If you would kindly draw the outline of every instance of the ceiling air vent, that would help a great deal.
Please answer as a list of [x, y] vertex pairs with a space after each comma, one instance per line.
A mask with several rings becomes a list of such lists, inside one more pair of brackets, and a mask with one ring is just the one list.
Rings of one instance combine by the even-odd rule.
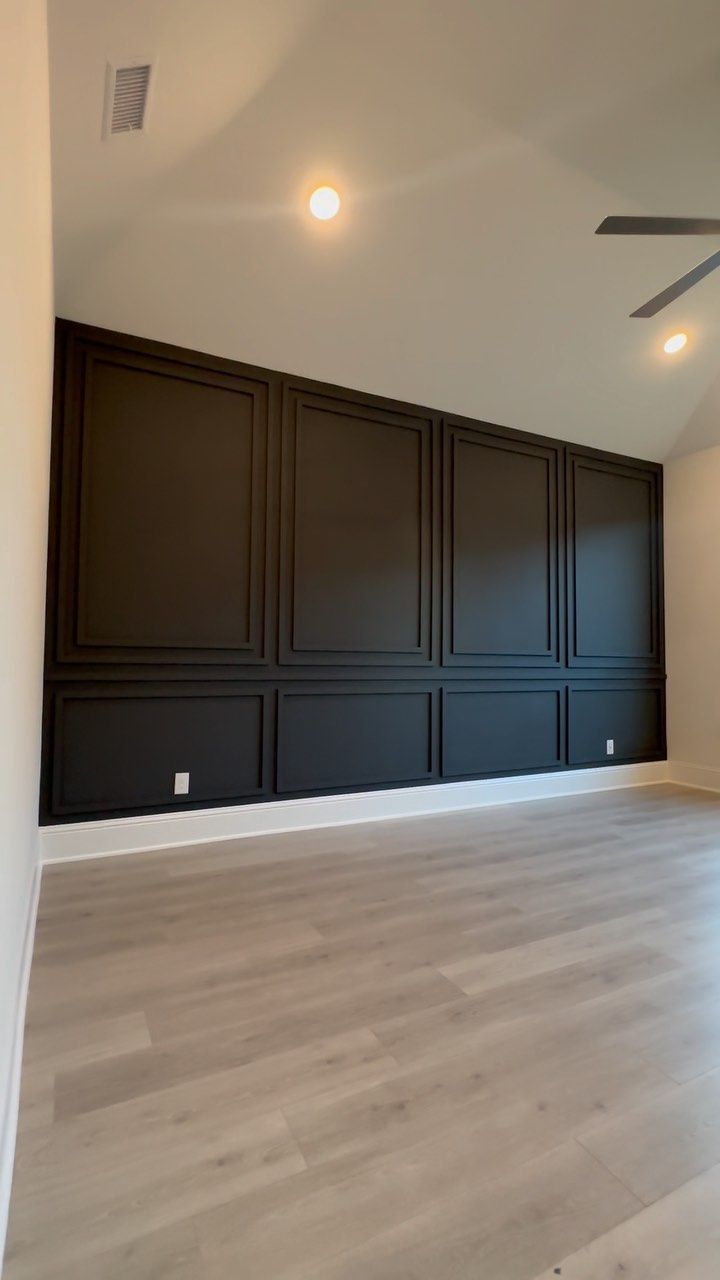
[[122, 63], [108, 64], [107, 72], [103, 135], [107, 137], [115, 135], [143, 131], [147, 121], [148, 102], [152, 70], [152, 63], [146, 59], [134, 59]]

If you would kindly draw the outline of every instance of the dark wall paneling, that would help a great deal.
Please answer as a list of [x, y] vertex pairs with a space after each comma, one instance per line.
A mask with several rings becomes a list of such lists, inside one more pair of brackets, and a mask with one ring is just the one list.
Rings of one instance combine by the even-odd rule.
[[428, 664], [431, 660], [433, 492], [432, 479], [433, 419], [382, 410], [356, 399], [330, 397], [290, 387], [287, 392], [282, 468], [281, 539], [280, 662], [290, 664]]
[[661, 468], [634, 464], [629, 460], [612, 460], [583, 451], [571, 450], [568, 454], [568, 540], [569, 662], [573, 666], [589, 665], [639, 666], [659, 664], [662, 660], [661, 593]]
[[[49, 822], [257, 801], [264, 799], [659, 758], [664, 749], [662, 528], [662, 470], [660, 466], [129, 336], [60, 320], [57, 333], [53, 422], [41, 820]], [[175, 771], [192, 775], [188, 798], [171, 794]]]
[[436, 692], [422, 687], [405, 688], [372, 686], [363, 688], [311, 689], [280, 692], [278, 707], [277, 788], [280, 793], [310, 791], [412, 782], [432, 778], [434, 771], [434, 753]]
[[262, 794], [267, 770], [266, 737], [270, 720], [267, 692], [193, 693], [170, 689], [139, 691], [120, 686], [116, 690], [102, 693], [87, 690], [58, 693], [55, 702], [53, 811], [59, 814], [137, 809], [149, 806], [176, 807], [184, 802], [173, 795], [174, 772], [190, 772], [192, 802], [241, 799]]
[[182, 659], [260, 663], [264, 660], [266, 517], [267, 513], [268, 383], [157, 355], [73, 338], [69, 342], [63, 437], [58, 655], [62, 661], [81, 663], [175, 662]]
[[447, 665], [524, 666], [557, 666], [560, 660], [558, 614], [558, 495], [561, 452], [558, 446], [449, 422], [445, 437], [445, 645], [444, 660]]
[[442, 722], [442, 773], [447, 779], [558, 768], [564, 763], [564, 689], [558, 686], [519, 684], [498, 687], [460, 684], [445, 688], [443, 695]]
[[[664, 687], [661, 683], [640, 685], [596, 682], [592, 687], [575, 685], [568, 692], [568, 724], [569, 764], [579, 766], [614, 764], [660, 758], [665, 755], [664, 724]], [[614, 740], [614, 754], [609, 758], [606, 748], [608, 739]]]

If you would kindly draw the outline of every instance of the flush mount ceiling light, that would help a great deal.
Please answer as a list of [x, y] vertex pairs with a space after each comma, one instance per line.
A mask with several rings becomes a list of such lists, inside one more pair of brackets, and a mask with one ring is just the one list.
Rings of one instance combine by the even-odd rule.
[[668, 354], [673, 354], [681, 350], [686, 344], [688, 340], [686, 333], [681, 332], [673, 335], [665, 341], [663, 349]]
[[334, 218], [340, 209], [340, 198], [336, 190], [328, 186], [322, 186], [313, 191], [309, 200], [309, 210], [315, 218], [325, 221]]

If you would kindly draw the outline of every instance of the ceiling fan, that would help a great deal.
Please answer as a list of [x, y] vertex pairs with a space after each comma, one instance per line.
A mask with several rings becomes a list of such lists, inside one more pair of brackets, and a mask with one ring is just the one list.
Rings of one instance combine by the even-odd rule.
[[[720, 219], [698, 218], [639, 216], [609, 216], [596, 228], [596, 234], [647, 235], [720, 235]], [[720, 265], [720, 250], [718, 250], [682, 276], [631, 314], [634, 318], [650, 318], [688, 290]]]

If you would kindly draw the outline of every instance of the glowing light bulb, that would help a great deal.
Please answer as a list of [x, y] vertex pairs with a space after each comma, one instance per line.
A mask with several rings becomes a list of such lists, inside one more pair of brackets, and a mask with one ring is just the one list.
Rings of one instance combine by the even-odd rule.
[[681, 332], [673, 335], [664, 342], [664, 351], [668, 354], [672, 354], [677, 352], [683, 348], [687, 342], [687, 334]]
[[336, 216], [340, 208], [340, 198], [337, 191], [327, 185], [316, 189], [309, 198], [309, 208], [314, 217], [320, 220], [328, 220]]

